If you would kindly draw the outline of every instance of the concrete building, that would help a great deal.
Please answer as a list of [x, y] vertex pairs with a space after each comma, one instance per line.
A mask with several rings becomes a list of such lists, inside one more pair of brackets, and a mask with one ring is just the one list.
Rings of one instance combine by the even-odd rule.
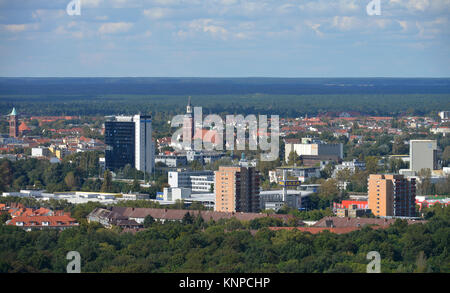
[[[283, 194], [283, 190], [274, 190], [260, 191], [259, 198], [260, 196], [260, 204], [261, 210], [266, 210], [271, 209], [277, 211], [285, 205], [291, 208], [296, 209], [301, 209], [303, 204], [303, 203], [307, 203], [309, 196], [314, 193], [312, 191], [292, 190], [291, 188], [290, 190], [286, 190], [286, 194]], [[283, 196], [285, 198], [283, 201]]]
[[283, 175], [283, 171], [286, 170], [287, 174], [290, 178], [292, 177], [302, 182], [306, 181], [307, 179], [314, 178], [321, 178], [320, 167], [285, 167], [281, 168], [281, 167], [276, 169], [275, 174], [272, 173], [270, 177], [271, 182], [278, 183], [279, 179], [281, 179]]
[[368, 196], [369, 208], [375, 216], [384, 217], [415, 217], [415, 208], [416, 186], [415, 178], [406, 179], [403, 175], [386, 175], [370, 174], [368, 181]]
[[160, 154], [155, 157], [155, 164], [158, 163], [162, 163], [168, 167], [172, 167], [173, 168], [181, 166], [186, 166], [188, 162], [187, 159], [186, 155], [170, 155]]
[[187, 199], [191, 197], [191, 191], [189, 188], [177, 187], [171, 187], [169, 188], [164, 188], [163, 191], [163, 200], [166, 201], [174, 202], [177, 200], [182, 200]]
[[437, 169], [437, 140], [410, 140], [410, 170], [418, 173], [422, 169], [429, 169], [432, 171]]
[[215, 211], [230, 212], [260, 212], [260, 200], [259, 196], [260, 188], [260, 176], [258, 171], [254, 168], [221, 166], [218, 171], [215, 172], [215, 192], [216, 198]]
[[32, 154], [31, 152], [32, 157], [46, 157], [50, 155], [50, 152], [48, 148], [40, 147], [36, 147], [38, 148], [32, 148]]
[[288, 162], [289, 155], [293, 150], [299, 156], [303, 156], [309, 159], [313, 159], [314, 157], [318, 159], [325, 160], [325, 159], [338, 160], [343, 158], [343, 144], [327, 144], [320, 141], [309, 140], [304, 143], [299, 144], [289, 143], [285, 144], [285, 161]]
[[111, 169], [123, 168], [127, 164], [134, 166], [137, 170], [144, 171], [150, 174], [153, 172], [155, 162], [154, 155], [154, 145], [152, 139], [152, 120], [151, 116], [133, 115], [135, 116], [117, 116], [105, 122], [105, 143], [107, 147], [105, 152], [106, 168]]
[[210, 193], [214, 185], [214, 171], [195, 171], [179, 170], [175, 171], [168, 172], [168, 184], [173, 188], [189, 188], [192, 192], [201, 193]]
[[343, 161], [342, 164], [336, 165], [332, 175], [333, 178], [335, 178], [338, 172], [343, 170], [348, 169], [351, 173], [355, 173], [358, 170], [364, 170], [366, 169], [366, 165], [365, 162], [358, 161], [357, 159], [353, 159], [352, 161]]

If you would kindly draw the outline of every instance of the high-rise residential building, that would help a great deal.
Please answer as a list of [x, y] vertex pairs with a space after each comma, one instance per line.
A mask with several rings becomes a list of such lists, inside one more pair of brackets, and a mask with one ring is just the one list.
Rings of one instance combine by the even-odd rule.
[[221, 166], [218, 171], [215, 172], [215, 194], [216, 198], [215, 207], [215, 211], [230, 212], [260, 212], [260, 201], [259, 197], [260, 187], [260, 176], [258, 171], [253, 167], [239, 167]]
[[19, 137], [19, 133], [18, 116], [15, 108], [14, 107], [12, 111], [8, 116], [9, 116], [9, 136], [15, 138]]
[[154, 147], [152, 139], [152, 121], [151, 116], [146, 116], [136, 115], [134, 116], [117, 116], [105, 122], [105, 143], [107, 146], [105, 154], [106, 168], [111, 169], [123, 168], [125, 165], [129, 164], [137, 169], [152, 174], [154, 167]]
[[386, 217], [415, 217], [415, 207], [416, 185], [415, 178], [406, 178], [402, 175], [388, 175], [370, 174], [368, 181], [368, 202], [369, 208], [375, 216]]
[[429, 169], [432, 171], [437, 169], [437, 140], [410, 140], [410, 170], [417, 173], [422, 169]]

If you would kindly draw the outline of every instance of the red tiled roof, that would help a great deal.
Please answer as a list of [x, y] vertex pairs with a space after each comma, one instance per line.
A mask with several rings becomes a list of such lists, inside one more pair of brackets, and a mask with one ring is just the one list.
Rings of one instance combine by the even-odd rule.
[[[77, 226], [78, 224], [75, 219], [67, 215], [61, 216], [21, 216], [13, 218], [7, 225], [17, 226], [17, 223], [23, 223], [23, 227], [43, 226], [44, 227], [64, 227]], [[48, 225], [42, 225], [47, 221]]]
[[202, 129], [197, 129], [194, 136], [194, 140], [197, 139], [201, 139], [205, 142], [210, 142], [214, 144], [216, 139], [217, 133], [218, 132], [214, 130]]
[[31, 130], [25, 122], [22, 122], [19, 127], [19, 132], [28, 131], [30, 131]]

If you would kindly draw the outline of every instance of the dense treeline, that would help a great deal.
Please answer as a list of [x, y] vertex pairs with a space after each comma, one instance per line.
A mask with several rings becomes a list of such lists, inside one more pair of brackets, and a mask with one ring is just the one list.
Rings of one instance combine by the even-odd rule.
[[[0, 160], [0, 192], [7, 191], [18, 191], [22, 189], [44, 189], [48, 192], [79, 191], [105, 192], [118, 193], [138, 192], [149, 193], [153, 196], [156, 196], [156, 192], [160, 190], [163, 185], [167, 183], [167, 177], [163, 174], [157, 173], [151, 178], [147, 175], [146, 180], [155, 179], [155, 183], [149, 188], [141, 188], [138, 179], [144, 178], [143, 173], [129, 166], [117, 171], [119, 178], [131, 179], [133, 182], [127, 182], [113, 181], [110, 177], [111, 173], [103, 174], [99, 162], [99, 157], [102, 156], [101, 152], [94, 151], [73, 154], [66, 157], [59, 163], [51, 163], [47, 160], [42, 160], [34, 158], [23, 159], [12, 162], [6, 159]], [[106, 175], [109, 175], [108, 180], [104, 180]]]
[[[264, 272], [365, 272], [368, 262], [365, 257], [369, 251], [378, 251], [381, 256], [381, 272], [450, 272], [450, 257], [448, 251], [450, 236], [450, 207], [437, 206], [426, 211], [428, 223], [408, 225], [403, 221], [399, 220], [389, 228], [376, 230], [366, 227], [359, 231], [340, 235], [324, 232], [316, 235], [294, 231], [271, 231], [264, 227], [276, 225], [274, 219], [263, 219], [247, 222], [232, 220], [205, 223], [199, 218], [194, 219], [185, 217], [182, 222], [162, 223], [147, 221], [148, 228], [135, 234], [122, 232], [117, 228], [106, 229], [95, 223], [85, 224], [59, 232], [50, 230], [26, 232], [17, 227], [0, 226], [0, 272], [65, 272], [67, 264], [65, 256], [70, 251], [78, 251], [81, 255], [82, 261], [81, 266], [82, 272]], [[260, 229], [255, 233], [250, 232], [255, 229]]]
[[[193, 106], [202, 106], [204, 115], [211, 114], [256, 114], [278, 115], [282, 117], [296, 117], [307, 114], [312, 115], [329, 112], [341, 112], [354, 111], [369, 115], [396, 115], [405, 113], [419, 115], [431, 114], [450, 107], [450, 94], [359, 94], [323, 95], [319, 94], [309, 95], [304, 94], [292, 95], [251, 94], [233, 95], [192, 95]], [[170, 118], [175, 115], [184, 113], [187, 102], [187, 95], [134, 95], [130, 94], [116, 95], [100, 95], [90, 94], [85, 96], [75, 95], [66, 96], [62, 95], [46, 95], [37, 96], [17, 95], [2, 95], [0, 102], [0, 113], [9, 113], [14, 106], [21, 113], [27, 115], [85, 115], [89, 116], [102, 115], [149, 113], [155, 115], [161, 113]]]

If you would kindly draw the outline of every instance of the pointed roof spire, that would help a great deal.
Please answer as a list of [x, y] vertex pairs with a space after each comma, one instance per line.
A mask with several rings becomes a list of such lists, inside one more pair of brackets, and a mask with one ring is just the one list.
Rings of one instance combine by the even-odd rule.
[[188, 103], [186, 109], [186, 113], [188, 114], [192, 114], [191, 98], [189, 95], [188, 99]]
[[8, 116], [17, 116], [17, 113], [15, 107], [14, 107], [12, 111]]

